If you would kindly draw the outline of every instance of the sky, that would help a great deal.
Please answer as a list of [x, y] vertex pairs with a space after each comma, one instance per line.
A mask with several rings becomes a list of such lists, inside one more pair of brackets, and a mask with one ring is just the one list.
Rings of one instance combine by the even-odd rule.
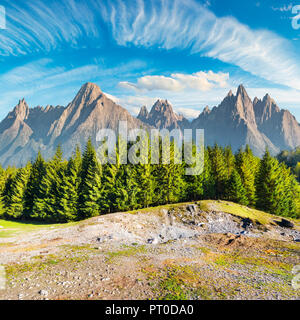
[[[149, 109], [158, 98], [166, 99], [171, 102], [175, 110], [190, 119], [198, 116], [205, 106], [217, 106], [231, 89], [235, 91], [239, 84], [244, 84], [251, 98], [262, 98], [268, 92], [281, 108], [290, 110], [300, 123], [300, 29], [292, 28], [292, 21], [297, 22], [293, 7], [300, 4], [300, 0], [295, 2], [267, 0], [242, 1], [238, 0], [124, 0], [46, 0], [0, 0], [0, 121], [24, 97], [30, 107], [52, 105], [67, 105], [74, 97], [82, 85], [87, 82], [94, 82], [110, 97], [135, 115], [144, 104]], [[4, 8], [6, 24], [2, 24]]]

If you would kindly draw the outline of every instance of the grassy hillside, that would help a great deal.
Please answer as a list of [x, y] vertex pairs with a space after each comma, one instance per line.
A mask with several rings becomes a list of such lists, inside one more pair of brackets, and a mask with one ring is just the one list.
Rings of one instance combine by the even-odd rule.
[[13, 236], [26, 232], [31, 232], [46, 229], [55, 228], [73, 225], [75, 223], [61, 224], [45, 224], [33, 221], [31, 222], [26, 221], [28, 222], [9, 221], [1, 219], [0, 220], [0, 238], [10, 237]]
[[[197, 202], [202, 211], [210, 212], [211, 211], [228, 213], [238, 217], [251, 219], [253, 221], [263, 225], [267, 225], [274, 224], [274, 220], [280, 221], [282, 217], [277, 216], [261, 211], [237, 204], [232, 202], [211, 200], [205, 200]], [[20, 234], [24, 232], [30, 232], [45, 229], [67, 227], [73, 225], [86, 223], [89, 219], [84, 221], [68, 223], [69, 224], [44, 224], [36, 222], [15, 222], [3, 220], [0, 219], [0, 238], [4, 238]], [[141, 209], [142, 210], [129, 211], [128, 214], [134, 214], [138, 212], [145, 213], [145, 214], [158, 213], [163, 209], [169, 210], [178, 208], [184, 205], [188, 205], [190, 203], [180, 203], [176, 204], [171, 204], [163, 206]], [[290, 219], [289, 220], [293, 221], [297, 229], [300, 229], [300, 219]]]

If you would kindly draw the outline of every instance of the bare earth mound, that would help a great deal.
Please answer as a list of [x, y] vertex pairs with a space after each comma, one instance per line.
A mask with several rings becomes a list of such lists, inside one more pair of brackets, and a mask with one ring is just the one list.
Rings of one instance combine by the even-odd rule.
[[292, 286], [293, 268], [300, 263], [300, 232], [299, 221], [284, 222], [278, 217], [245, 207], [222, 201], [202, 201], [197, 203], [172, 205], [126, 213], [119, 213], [93, 218], [82, 222], [63, 225], [32, 225], [8, 222], [0, 220], [0, 264], [5, 266], [7, 279], [5, 290], [0, 290], [0, 299], [170, 299], [300, 299], [299, 290]]

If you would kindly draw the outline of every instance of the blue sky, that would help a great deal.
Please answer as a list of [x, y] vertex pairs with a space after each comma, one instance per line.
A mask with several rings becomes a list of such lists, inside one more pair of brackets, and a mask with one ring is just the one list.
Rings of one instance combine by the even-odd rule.
[[253, 99], [257, 95], [260, 99], [268, 92], [277, 102], [281, 108], [289, 109], [300, 122], [300, 30], [292, 29], [292, 7], [300, 2], [257, 0], [249, 1], [227, 0], [109, 0], [68, 0], [60, 1], [18, 0], [14, 1], [0, 0], [0, 5], [6, 8], [6, 29], [0, 29], [0, 120], [24, 97], [31, 107], [39, 105], [67, 105], [73, 98], [83, 83], [90, 81], [98, 84], [103, 91], [135, 115], [143, 104], [150, 108], [157, 98], [169, 99], [176, 111], [190, 118], [198, 116], [206, 105], [213, 106], [219, 104], [230, 89], [235, 89], [240, 83], [244, 84]]

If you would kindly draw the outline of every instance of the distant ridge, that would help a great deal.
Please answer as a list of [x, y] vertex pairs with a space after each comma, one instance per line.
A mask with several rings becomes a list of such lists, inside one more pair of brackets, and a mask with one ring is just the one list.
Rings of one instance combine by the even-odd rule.
[[238, 86], [235, 96], [231, 90], [219, 106], [211, 109], [206, 107], [200, 115], [191, 122], [182, 116], [175, 113], [172, 106], [168, 100], [158, 99], [149, 112], [144, 105], [136, 119], [128, 111], [108, 98], [95, 83], [87, 83], [82, 86], [74, 99], [66, 107], [58, 106], [51, 106], [30, 108], [24, 99], [20, 100], [16, 107], [0, 123], [0, 163], [4, 166], [12, 165], [21, 166], [34, 159], [39, 149], [47, 159], [52, 156], [57, 145], [61, 145], [64, 151], [64, 157], [70, 157], [76, 145], [84, 147], [89, 137], [95, 142], [96, 133], [103, 128], [117, 129], [120, 120], [127, 120], [128, 128], [153, 127], [160, 129], [205, 129], [205, 144], [210, 145], [217, 143], [223, 146], [230, 144], [234, 152], [248, 144], [256, 155], [261, 156], [267, 147], [274, 156], [282, 150], [291, 150], [300, 145], [300, 126], [296, 119], [289, 111], [280, 109], [275, 102], [268, 94], [261, 100], [256, 97], [252, 101], [243, 85]]

